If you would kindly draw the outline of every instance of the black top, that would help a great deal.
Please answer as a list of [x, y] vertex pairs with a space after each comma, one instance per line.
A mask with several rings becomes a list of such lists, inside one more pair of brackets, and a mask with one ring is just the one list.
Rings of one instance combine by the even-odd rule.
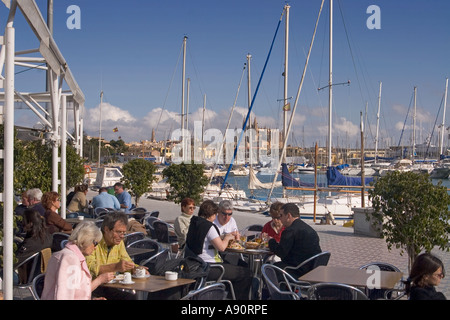
[[25, 236], [24, 241], [20, 244], [16, 253], [16, 256], [18, 260], [18, 263], [20, 263], [29, 257], [33, 254], [42, 250], [46, 248], [51, 248], [52, 244], [52, 235], [46, 231], [44, 239], [41, 239], [37, 237], [32, 237], [29, 233]]
[[412, 288], [411, 286], [410, 296], [410, 300], [447, 300], [445, 296], [442, 292], [437, 292], [434, 286], [430, 286], [424, 287], [413, 286]]
[[278, 244], [273, 238], [269, 242], [269, 247], [271, 251], [281, 258], [282, 262], [290, 266], [296, 266], [307, 259], [317, 254], [322, 252], [319, 242], [319, 237], [316, 231], [310, 226], [299, 218], [294, 220], [292, 224], [284, 230], [281, 236], [280, 242]]
[[219, 235], [220, 233], [217, 228], [213, 223], [209, 221], [204, 218], [196, 216], [193, 216], [191, 219], [188, 231], [186, 238], [186, 246], [193, 252], [197, 255], [201, 254], [203, 250], [203, 246], [204, 244], [205, 238], [211, 227], [211, 226], [215, 226]]

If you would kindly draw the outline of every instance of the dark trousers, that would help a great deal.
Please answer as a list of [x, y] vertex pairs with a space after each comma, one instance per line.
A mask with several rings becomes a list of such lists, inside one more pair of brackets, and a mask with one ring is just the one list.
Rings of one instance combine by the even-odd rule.
[[[252, 274], [250, 270], [246, 267], [231, 264], [224, 262], [226, 263], [220, 264], [223, 266], [225, 271], [222, 279], [229, 280], [232, 284], [234, 288], [234, 292], [237, 300], [249, 300], [249, 293], [252, 282]], [[207, 279], [209, 281], [213, 281], [218, 279], [222, 271], [218, 268], [211, 267]]]
[[136, 300], [136, 295], [132, 293], [127, 291], [123, 291], [119, 289], [113, 288], [103, 287], [101, 286], [97, 288], [92, 293], [93, 297], [103, 297], [107, 299], [108, 300]]

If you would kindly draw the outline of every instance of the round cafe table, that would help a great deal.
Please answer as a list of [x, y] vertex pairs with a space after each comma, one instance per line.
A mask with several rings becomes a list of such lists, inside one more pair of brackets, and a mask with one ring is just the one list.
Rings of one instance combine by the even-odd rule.
[[[258, 291], [258, 296], [261, 297], [261, 285], [262, 281], [261, 276], [261, 263], [264, 257], [264, 256], [273, 254], [268, 248], [252, 249], [246, 249], [248, 248], [241, 249], [237, 249], [227, 248], [224, 252], [230, 252], [243, 254], [248, 256], [248, 261], [249, 269], [252, 271], [253, 275], [260, 283]], [[249, 298], [252, 299], [252, 290], [250, 290]]]

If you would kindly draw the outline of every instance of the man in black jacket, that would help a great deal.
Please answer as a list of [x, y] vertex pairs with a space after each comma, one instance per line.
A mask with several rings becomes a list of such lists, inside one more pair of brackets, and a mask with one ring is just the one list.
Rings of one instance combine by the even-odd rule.
[[[274, 264], [282, 269], [287, 266], [291, 266], [295, 267], [307, 259], [321, 252], [322, 252], [319, 242], [319, 237], [316, 231], [310, 226], [300, 219], [300, 215], [298, 206], [292, 203], [288, 203], [283, 205], [280, 212], [280, 219], [285, 228], [281, 236], [280, 242], [278, 244], [273, 238], [269, 242], [269, 247], [271, 251], [281, 258], [281, 261]], [[289, 271], [292, 275], [297, 278], [310, 270], [298, 270], [293, 273], [290, 269]]]

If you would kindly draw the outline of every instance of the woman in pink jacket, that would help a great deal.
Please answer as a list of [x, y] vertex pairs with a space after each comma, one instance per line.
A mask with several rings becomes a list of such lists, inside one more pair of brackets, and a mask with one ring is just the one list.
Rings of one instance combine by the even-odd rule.
[[114, 273], [105, 273], [100, 275], [93, 281], [84, 257], [91, 254], [97, 244], [102, 238], [102, 234], [99, 228], [92, 222], [82, 222], [76, 227], [69, 238], [69, 241], [65, 248], [53, 254], [49, 261], [45, 277], [44, 287], [41, 300], [90, 300], [92, 290], [96, 289], [100, 284], [108, 282], [114, 278]]

